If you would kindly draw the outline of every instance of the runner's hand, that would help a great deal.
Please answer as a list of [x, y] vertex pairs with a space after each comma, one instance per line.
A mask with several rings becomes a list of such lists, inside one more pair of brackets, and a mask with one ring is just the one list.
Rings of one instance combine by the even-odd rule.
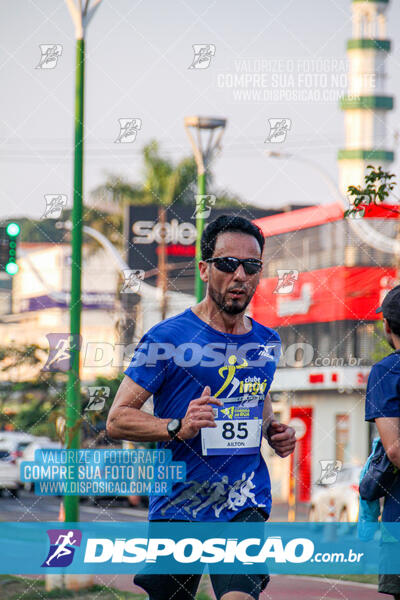
[[292, 427], [274, 420], [272, 420], [266, 431], [267, 435], [266, 436], [269, 444], [281, 458], [289, 456], [294, 451], [296, 442], [296, 436], [295, 431]]
[[211, 404], [219, 406], [223, 406], [222, 402], [211, 395], [211, 390], [209, 386], [206, 386], [203, 391], [201, 397], [193, 400], [189, 403], [187, 411], [185, 416], [182, 420], [182, 426], [177, 436], [178, 437], [183, 440], [192, 439], [198, 434], [201, 428], [206, 427], [216, 427], [213, 411]]

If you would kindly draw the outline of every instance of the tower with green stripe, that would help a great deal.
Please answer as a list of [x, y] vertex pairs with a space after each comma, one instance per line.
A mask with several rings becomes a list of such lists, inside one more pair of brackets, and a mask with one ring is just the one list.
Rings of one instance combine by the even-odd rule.
[[340, 107], [344, 111], [345, 127], [345, 146], [338, 152], [339, 176], [339, 185], [342, 193], [346, 194], [348, 186], [362, 184], [367, 165], [372, 164], [376, 166], [380, 165], [387, 170], [394, 159], [394, 152], [387, 146], [386, 135], [386, 121], [387, 113], [394, 108], [394, 99], [385, 91], [386, 75], [386, 58], [391, 49], [391, 42], [386, 37], [386, 13], [390, 0], [352, 0], [352, 23], [353, 37], [347, 42], [347, 51], [349, 63], [347, 94], [340, 100]]

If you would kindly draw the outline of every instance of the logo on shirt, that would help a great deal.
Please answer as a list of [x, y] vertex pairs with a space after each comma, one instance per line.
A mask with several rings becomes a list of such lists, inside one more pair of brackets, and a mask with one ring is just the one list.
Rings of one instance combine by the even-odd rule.
[[221, 413], [225, 415], [228, 419], [233, 419], [234, 413], [234, 407], [232, 406], [224, 409], [221, 409]]
[[230, 483], [227, 475], [222, 476], [221, 480], [213, 482], [205, 481], [201, 482], [195, 481], [188, 481], [185, 487], [180, 494], [168, 501], [161, 510], [163, 517], [168, 510], [179, 506], [176, 511], [184, 511], [196, 519], [199, 512], [201, 512], [205, 509], [214, 511], [215, 516], [218, 518], [223, 510], [238, 511], [247, 505], [261, 507], [265, 507], [265, 504], [258, 502], [254, 491], [257, 486], [252, 482], [256, 472], [252, 471], [249, 476], [245, 471], [240, 478]]
[[236, 371], [244, 368], [248, 367], [248, 363], [246, 359], [243, 358], [243, 362], [241, 364], [237, 364], [238, 359], [236, 355], [231, 355], [228, 359], [228, 365], [223, 366], [218, 370], [218, 374], [222, 377], [225, 377], [225, 380], [222, 385], [219, 389], [214, 395], [214, 397], [218, 397], [231, 383], [231, 389], [227, 397], [231, 396], [237, 389], [240, 385], [240, 381], [235, 375]]
[[260, 347], [261, 349], [259, 355], [261, 357], [265, 357], [269, 359], [275, 359], [275, 355], [270, 353], [272, 352], [276, 349], [276, 345], [272, 344], [270, 345], [261, 345]]
[[[214, 395], [214, 397], [218, 397], [220, 395], [230, 386], [229, 393], [225, 397], [226, 399], [231, 398], [235, 398], [235, 392], [240, 395], [257, 394], [263, 394], [267, 388], [267, 379], [261, 381], [260, 377], [254, 376], [253, 377], [249, 376], [240, 379], [236, 376], [238, 371], [249, 366], [247, 360], [243, 358], [243, 362], [238, 364], [238, 358], [235, 354], [228, 357], [228, 365], [221, 367], [218, 371], [219, 376], [224, 378], [224, 382]], [[266, 345], [261, 347], [263, 348], [263, 355], [270, 359], [275, 357], [269, 353], [269, 350], [274, 348], [274, 345], [268, 346]], [[228, 417], [228, 413], [223, 413], [231, 408], [227, 408], [220, 411]]]

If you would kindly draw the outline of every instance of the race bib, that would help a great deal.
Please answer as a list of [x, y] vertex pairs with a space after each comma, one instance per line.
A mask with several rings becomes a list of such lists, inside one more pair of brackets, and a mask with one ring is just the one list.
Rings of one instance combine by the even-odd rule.
[[201, 430], [202, 452], [204, 456], [216, 455], [245, 454], [254, 454], [259, 452], [262, 423], [262, 403], [252, 401], [248, 406], [236, 403], [224, 403], [223, 408], [213, 408], [215, 420], [217, 428], [208, 427]]

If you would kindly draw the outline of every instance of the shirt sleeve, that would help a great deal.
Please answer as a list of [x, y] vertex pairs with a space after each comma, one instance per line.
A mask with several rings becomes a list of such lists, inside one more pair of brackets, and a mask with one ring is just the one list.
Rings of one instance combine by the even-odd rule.
[[386, 417], [400, 417], [399, 377], [398, 373], [393, 373], [388, 369], [381, 365], [377, 364], [372, 367], [368, 380], [366, 396], [365, 421], [373, 421], [377, 418]]
[[170, 354], [164, 350], [171, 345], [161, 341], [157, 341], [154, 336], [147, 333], [142, 338], [136, 348], [130, 364], [124, 373], [136, 383], [148, 391], [154, 394], [161, 388], [165, 380], [166, 373], [168, 369], [169, 359]]

